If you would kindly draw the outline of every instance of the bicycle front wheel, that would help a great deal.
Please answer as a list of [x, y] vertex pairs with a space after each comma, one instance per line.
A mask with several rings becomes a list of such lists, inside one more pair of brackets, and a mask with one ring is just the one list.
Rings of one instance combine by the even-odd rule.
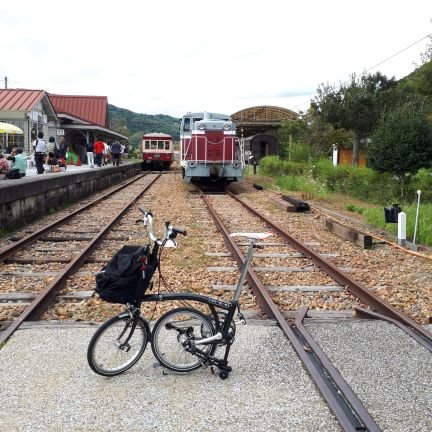
[[129, 314], [120, 314], [101, 325], [90, 341], [87, 353], [87, 359], [90, 367], [95, 373], [105, 376], [113, 376], [121, 374], [133, 366], [140, 358], [144, 352], [149, 338], [149, 326], [140, 316], [137, 320], [135, 328], [133, 328], [133, 320]]
[[209, 356], [213, 355], [216, 349], [216, 344], [198, 345], [194, 344], [201, 339], [215, 335], [214, 327], [206, 315], [195, 309], [191, 308], [178, 308], [172, 310], [161, 316], [154, 326], [152, 333], [152, 349], [155, 357], [161, 365], [171, 370], [178, 372], [189, 372], [202, 366]]

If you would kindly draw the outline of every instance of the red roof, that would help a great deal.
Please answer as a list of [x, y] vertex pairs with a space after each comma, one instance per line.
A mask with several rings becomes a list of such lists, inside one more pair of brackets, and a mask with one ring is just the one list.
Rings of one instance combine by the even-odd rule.
[[43, 97], [46, 93], [42, 90], [35, 90], [13, 89], [0, 89], [0, 110], [9, 111], [31, 111], [34, 107]]
[[66, 114], [94, 124], [106, 127], [108, 126], [107, 120], [108, 100], [106, 96], [73, 96], [49, 94], [50, 99], [57, 114]]

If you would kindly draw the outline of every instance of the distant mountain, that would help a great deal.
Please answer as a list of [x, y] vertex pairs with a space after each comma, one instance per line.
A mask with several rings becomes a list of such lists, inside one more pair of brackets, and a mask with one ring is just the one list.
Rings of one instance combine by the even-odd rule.
[[122, 108], [121, 108], [108, 104], [109, 110], [110, 128], [124, 135], [129, 136], [129, 140], [132, 146], [134, 147], [142, 141], [142, 135], [146, 133], [159, 132], [165, 133], [171, 135], [175, 141], [179, 141], [179, 128], [180, 120], [181, 119], [162, 114], [155, 115], [145, 114], [141, 114]]

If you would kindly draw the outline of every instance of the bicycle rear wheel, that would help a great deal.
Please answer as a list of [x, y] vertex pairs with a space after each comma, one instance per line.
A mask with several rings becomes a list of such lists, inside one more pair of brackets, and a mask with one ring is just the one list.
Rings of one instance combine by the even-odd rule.
[[161, 365], [171, 370], [178, 372], [189, 372], [202, 366], [208, 357], [214, 354], [217, 344], [199, 345], [195, 347], [194, 342], [215, 335], [214, 327], [206, 315], [195, 309], [191, 308], [178, 308], [172, 310], [161, 316], [154, 326], [152, 333], [152, 349], [155, 357]]
[[137, 320], [135, 329], [132, 329], [133, 321], [129, 314], [124, 313], [112, 318], [100, 326], [90, 341], [87, 353], [87, 359], [90, 367], [95, 373], [105, 376], [113, 376], [121, 374], [133, 366], [140, 358], [144, 352], [148, 341], [149, 333], [149, 326], [140, 316]]

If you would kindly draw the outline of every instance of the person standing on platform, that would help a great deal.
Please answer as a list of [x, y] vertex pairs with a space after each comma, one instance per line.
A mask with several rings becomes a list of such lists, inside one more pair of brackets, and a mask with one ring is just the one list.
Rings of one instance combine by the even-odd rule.
[[112, 162], [114, 166], [119, 166], [121, 150], [122, 150], [120, 142], [116, 140], [112, 143], [111, 148]]
[[89, 166], [94, 167], [94, 145], [89, 140], [86, 144], [87, 162]]
[[47, 149], [48, 155], [51, 151], [52, 152], [55, 154], [57, 153], [57, 145], [54, 137], [52, 136], [51, 136], [48, 141], [47, 145]]
[[126, 142], [124, 148], [122, 159], [128, 159], [128, 156], [129, 146], [128, 142]]
[[94, 144], [95, 162], [98, 167], [101, 167], [102, 163], [102, 159], [104, 154], [105, 146], [104, 142], [102, 141], [101, 137], [98, 136], [98, 139]]
[[43, 164], [44, 166], [45, 159], [45, 155], [47, 151], [47, 145], [44, 139], [43, 138], [44, 134], [41, 132], [39, 132], [37, 141], [35, 149], [35, 161], [37, 172], [37, 174], [43, 174], [45, 170]]
[[106, 164], [107, 166], [110, 161], [111, 156], [110, 153], [110, 146], [106, 143], [104, 141], [104, 148], [103, 159], [103, 163], [104, 167]]
[[63, 137], [60, 139], [59, 150], [58, 158], [61, 159], [64, 163], [66, 157], [67, 147], [66, 142], [64, 137]]

